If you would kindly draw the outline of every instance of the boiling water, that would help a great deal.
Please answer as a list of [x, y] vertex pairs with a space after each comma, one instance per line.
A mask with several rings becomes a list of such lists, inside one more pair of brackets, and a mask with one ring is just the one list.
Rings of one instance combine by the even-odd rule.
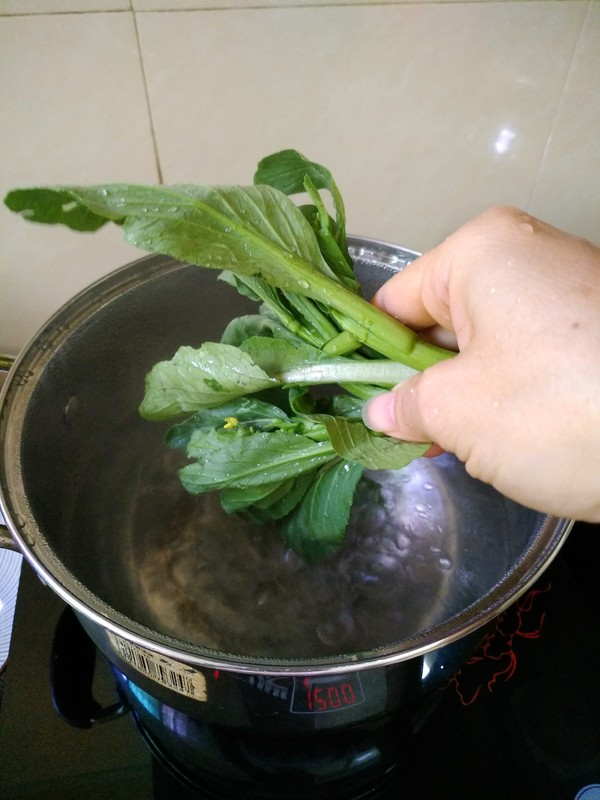
[[314, 565], [308, 565], [284, 544], [275, 528], [254, 526], [222, 511], [216, 493], [193, 498], [181, 489], [173, 464], [163, 463], [151, 473], [139, 476], [143, 487], [136, 500], [129, 533], [138, 620], [166, 634], [224, 652], [261, 657], [305, 658], [363, 651], [397, 641], [441, 620], [448, 611], [448, 591], [455, 582], [456, 527], [448, 522], [452, 515], [445, 492], [437, 486], [433, 462], [422, 460], [403, 471], [368, 473], [358, 487], [344, 547]]

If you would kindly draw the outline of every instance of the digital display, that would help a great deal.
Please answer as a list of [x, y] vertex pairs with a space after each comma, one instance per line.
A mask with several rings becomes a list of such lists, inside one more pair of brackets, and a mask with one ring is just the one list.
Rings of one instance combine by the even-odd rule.
[[301, 714], [315, 714], [339, 711], [355, 706], [364, 701], [364, 695], [358, 673], [350, 673], [340, 676], [321, 676], [298, 678], [294, 678], [294, 688], [291, 705], [291, 712]]

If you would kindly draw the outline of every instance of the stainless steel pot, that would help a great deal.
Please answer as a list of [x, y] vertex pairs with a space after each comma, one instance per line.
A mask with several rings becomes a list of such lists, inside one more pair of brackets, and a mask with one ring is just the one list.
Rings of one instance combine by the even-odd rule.
[[[289, 688], [324, 689], [320, 702], [337, 703], [344, 683], [350, 699], [385, 686], [379, 700], [359, 713], [350, 701], [345, 723], [378, 715], [414, 692], [415, 685], [443, 680], [460, 662], [485, 627], [531, 585], [558, 552], [571, 523], [523, 508], [469, 477], [459, 462], [450, 456], [418, 461], [401, 472], [372, 474], [359, 491], [347, 547], [312, 569], [286, 551], [274, 531], [252, 528], [222, 513], [210, 497], [191, 498], [180, 489], [176, 474], [179, 456], [163, 448], [164, 426], [143, 421], [137, 414], [146, 372], [156, 361], [171, 357], [177, 346], [218, 339], [229, 318], [256, 308], [217, 279], [217, 274], [155, 255], [123, 267], [79, 294], [54, 315], [16, 360], [1, 395], [1, 508], [13, 538], [42, 581], [71, 605], [90, 636], [129, 681], [183, 713], [233, 724], [249, 724], [245, 688], [229, 703], [219, 681], [223, 671], [230, 686], [254, 685], [271, 704], [279, 680], [291, 680]], [[349, 244], [367, 297], [383, 281], [417, 254], [383, 242], [353, 237]], [[316, 697], [305, 692], [295, 710], [300, 730]], [[277, 728], [272, 708], [261, 717]], [[291, 697], [285, 710], [295, 712]], [[361, 688], [351, 683], [359, 673]]]

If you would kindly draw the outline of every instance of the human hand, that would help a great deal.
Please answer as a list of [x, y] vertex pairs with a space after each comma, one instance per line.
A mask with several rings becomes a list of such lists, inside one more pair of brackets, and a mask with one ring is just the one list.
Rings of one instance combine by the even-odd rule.
[[497, 207], [484, 212], [389, 280], [375, 295], [373, 303], [438, 343], [455, 342], [459, 353], [366, 403], [364, 422], [373, 429], [410, 441], [432, 441], [464, 462], [468, 473], [490, 484], [515, 501], [547, 513], [590, 521], [600, 521], [600, 248], [554, 228], [516, 209]]

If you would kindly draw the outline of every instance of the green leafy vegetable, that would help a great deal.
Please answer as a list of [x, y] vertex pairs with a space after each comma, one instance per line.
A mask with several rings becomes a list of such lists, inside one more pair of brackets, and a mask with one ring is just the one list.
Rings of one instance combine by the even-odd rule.
[[196, 462], [182, 468], [181, 475], [183, 484], [192, 494], [227, 487], [242, 489], [289, 479], [294, 475], [299, 475], [335, 458], [335, 451], [329, 441], [315, 441], [305, 435], [279, 431], [270, 432], [234, 429], [228, 430], [194, 431], [187, 447], [187, 455]]
[[344, 532], [348, 523], [351, 504], [356, 486], [362, 475], [364, 468], [359, 464], [341, 461], [327, 464], [318, 471], [302, 502], [287, 519], [282, 527], [284, 537], [291, 547], [300, 552], [308, 562], [313, 562], [334, 551], [343, 541]]
[[[167, 434], [168, 446], [184, 448], [191, 462], [180, 471], [181, 483], [192, 493], [220, 490], [223, 508], [262, 523], [277, 519], [287, 542], [310, 562], [327, 554], [343, 541], [355, 487], [365, 469], [398, 469], [423, 454], [429, 445], [400, 442], [369, 431], [361, 421], [362, 401], [452, 354], [429, 344], [363, 299], [348, 249], [344, 203], [330, 171], [290, 149], [268, 156], [259, 163], [252, 186], [151, 186], [120, 184], [13, 189], [5, 199], [6, 206], [34, 222], [65, 225], [77, 231], [93, 231], [110, 221], [121, 226], [126, 240], [141, 248], [221, 271], [220, 278], [259, 304], [258, 313], [231, 320], [219, 342], [205, 342], [199, 349], [182, 346], [171, 359], [155, 365], [148, 375], [140, 413], [149, 420], [178, 419]], [[325, 384], [335, 388], [327, 394], [313, 394], [309, 388]], [[298, 206], [290, 196], [307, 195], [310, 203]]]
[[171, 360], [157, 363], [147, 376], [145, 397], [140, 407], [140, 413], [147, 419], [167, 419], [203, 408], [208, 408], [224, 404], [234, 398], [269, 387], [273, 382], [265, 372], [253, 362], [251, 358], [239, 348], [220, 343], [207, 342], [198, 349], [182, 346]]
[[429, 444], [405, 442], [378, 435], [370, 431], [360, 421], [352, 421], [340, 416], [318, 415], [314, 418], [322, 419], [333, 447], [338, 455], [347, 460], [357, 462], [369, 469], [377, 470], [384, 469], [400, 469], [425, 453], [429, 448]]

